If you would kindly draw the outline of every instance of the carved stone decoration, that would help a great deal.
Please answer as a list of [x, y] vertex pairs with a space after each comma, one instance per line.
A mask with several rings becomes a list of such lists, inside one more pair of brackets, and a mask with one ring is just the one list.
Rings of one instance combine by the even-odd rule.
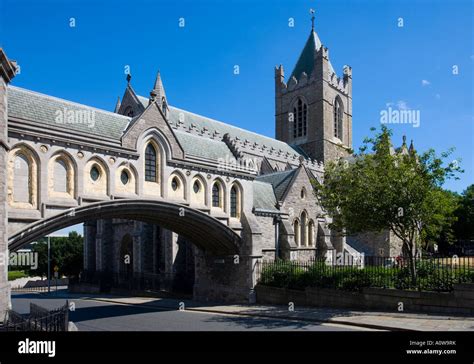
[[41, 145], [40, 148], [41, 152], [46, 153], [48, 151], [48, 147], [45, 145]]

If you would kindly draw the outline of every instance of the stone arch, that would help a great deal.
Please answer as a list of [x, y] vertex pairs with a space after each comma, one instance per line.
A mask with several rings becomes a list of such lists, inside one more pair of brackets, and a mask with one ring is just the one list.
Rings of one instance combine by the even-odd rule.
[[218, 177], [213, 180], [213, 181], [211, 185], [211, 208], [218, 209], [225, 211], [225, 203], [226, 189], [224, 181], [220, 178]]
[[211, 254], [218, 255], [232, 255], [240, 253], [241, 243], [241, 238], [234, 230], [217, 219], [202, 211], [177, 203], [173, 203], [162, 200], [130, 199], [117, 199], [92, 203], [69, 209], [52, 216], [38, 220], [9, 236], [9, 250], [14, 251], [29, 243], [60, 229], [87, 221], [99, 219], [120, 219], [140, 221], [158, 225], [174, 232], [193, 242], [197, 247]]
[[191, 195], [190, 201], [191, 203], [203, 206], [206, 205], [207, 200], [206, 195], [207, 197], [207, 185], [205, 180], [200, 174], [196, 174], [191, 180], [190, 191], [190, 197]]
[[[106, 197], [109, 193], [108, 188], [109, 174], [109, 170], [105, 161], [101, 158], [97, 156], [92, 156], [86, 163], [84, 169], [83, 183], [84, 187], [84, 191], [86, 195], [93, 195], [102, 197]], [[94, 180], [94, 169], [99, 173], [98, 178]]]
[[30, 209], [34, 209], [38, 208], [38, 200], [39, 180], [38, 176], [39, 164], [39, 158], [35, 151], [28, 145], [21, 143], [12, 148], [9, 153], [8, 164], [7, 198], [10, 206], [13, 208]]
[[[186, 200], [186, 180], [183, 174], [178, 170], [174, 170], [170, 175], [168, 179], [168, 197], [173, 200], [183, 201]], [[177, 183], [175, 186], [175, 181]]]
[[243, 190], [241, 184], [236, 181], [234, 181], [231, 185], [229, 192], [230, 196], [229, 205], [229, 210], [231, 218], [233, 218], [240, 219], [243, 209]]
[[123, 162], [117, 167], [115, 175], [115, 193], [119, 195], [134, 195], [138, 194], [138, 174], [136, 169], [131, 163], [127, 162]]
[[75, 161], [68, 152], [62, 150], [54, 153], [48, 161], [48, 195], [52, 198], [66, 198], [70, 199], [76, 197], [76, 175], [77, 167]]

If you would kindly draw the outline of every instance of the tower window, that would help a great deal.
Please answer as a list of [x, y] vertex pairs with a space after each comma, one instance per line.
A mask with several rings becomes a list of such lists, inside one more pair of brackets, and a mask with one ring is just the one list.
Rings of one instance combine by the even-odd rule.
[[343, 129], [343, 107], [341, 99], [337, 96], [334, 103], [334, 136], [342, 141]]
[[294, 120], [293, 127], [293, 138], [303, 137], [307, 135], [307, 115], [308, 111], [307, 108], [307, 104], [299, 97], [293, 108], [293, 116]]
[[155, 147], [154, 147], [151, 143], [147, 145], [145, 152], [145, 181], [153, 182], [157, 182], [157, 173], [156, 169], [157, 159], [157, 155]]

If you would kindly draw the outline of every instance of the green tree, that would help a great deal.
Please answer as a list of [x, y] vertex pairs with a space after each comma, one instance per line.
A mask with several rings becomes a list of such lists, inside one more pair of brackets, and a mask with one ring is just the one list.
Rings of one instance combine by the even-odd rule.
[[456, 172], [462, 172], [457, 161], [446, 165], [444, 160], [451, 154], [452, 149], [438, 157], [432, 149], [420, 155], [413, 150], [408, 153], [394, 153], [391, 143], [391, 131], [384, 126], [373, 138], [366, 138], [357, 155], [326, 165], [323, 184], [315, 183], [315, 192], [323, 207], [333, 219], [331, 228], [351, 234], [355, 234], [368, 231], [377, 232], [389, 230], [403, 242], [402, 253], [408, 260], [413, 283], [416, 283], [416, 270], [414, 260], [423, 240], [428, 236], [434, 236], [442, 230], [442, 226], [449, 225], [455, 206], [450, 198], [445, 198], [441, 187], [448, 178], [456, 178]]
[[[53, 276], [53, 270], [56, 265], [59, 267], [59, 276], [77, 277], [83, 266], [83, 237], [74, 231], [69, 233], [68, 237], [50, 237], [51, 247], [51, 276]], [[47, 239], [42, 239], [41, 241], [33, 245], [33, 251], [38, 253], [38, 266], [36, 270], [30, 270], [30, 274], [35, 274], [43, 277], [47, 276]]]
[[457, 240], [474, 240], [474, 184], [471, 184], [461, 195], [459, 199], [459, 205], [455, 212], [457, 219], [453, 227], [455, 236]]

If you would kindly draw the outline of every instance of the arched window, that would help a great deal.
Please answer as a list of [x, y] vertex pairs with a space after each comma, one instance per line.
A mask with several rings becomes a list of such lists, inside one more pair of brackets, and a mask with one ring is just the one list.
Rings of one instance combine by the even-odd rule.
[[301, 199], [305, 199], [306, 197], [306, 191], [305, 187], [303, 187], [300, 192], [300, 195]]
[[240, 218], [241, 203], [240, 190], [236, 185], [233, 185], [230, 192], [230, 211], [231, 217], [236, 218]]
[[308, 244], [308, 232], [307, 215], [305, 211], [304, 210], [301, 214], [301, 246], [307, 246]]
[[296, 219], [294, 222], [293, 226], [294, 232], [294, 236], [295, 244], [298, 246], [300, 246], [300, 225], [298, 220]]
[[53, 176], [54, 184], [54, 191], [56, 192], [67, 193], [68, 191], [68, 168], [65, 161], [63, 159], [57, 158], [54, 164], [54, 178]]
[[303, 137], [307, 135], [307, 116], [308, 112], [307, 105], [300, 97], [294, 105], [293, 110], [293, 138]]
[[8, 202], [11, 207], [24, 209], [36, 208], [38, 203], [38, 159], [33, 150], [25, 145], [20, 145], [9, 150], [8, 165], [7, 196]]
[[222, 194], [223, 196], [222, 189], [223, 191], [221, 183], [218, 181], [217, 181], [213, 184], [212, 191], [212, 207], [222, 208], [223, 207]]
[[192, 186], [191, 202], [201, 205], [205, 205], [206, 201], [206, 189], [205, 182], [201, 177], [197, 176], [193, 179], [192, 183], [191, 188]]
[[108, 173], [107, 168], [105, 163], [97, 158], [93, 158], [87, 162], [84, 171], [85, 183], [84, 188], [86, 194], [97, 195], [102, 195], [104, 198], [108, 193]]
[[[173, 199], [178, 200], [186, 200], [185, 182], [184, 178], [179, 172], [175, 172], [170, 175], [168, 182], [168, 196]], [[194, 191], [195, 187], [193, 181], [190, 186], [191, 188], [191, 199], [196, 202], [195, 198], [196, 193]], [[205, 194], [202, 191], [201, 194]]]
[[334, 136], [342, 141], [343, 131], [343, 105], [341, 99], [337, 96], [334, 103], [334, 113], [333, 117], [334, 121]]
[[149, 143], [146, 148], [145, 151], [145, 181], [152, 182], [158, 182], [157, 176], [157, 153], [155, 148], [152, 143]]
[[18, 153], [14, 160], [13, 190], [14, 192], [13, 197], [13, 201], [23, 203], [31, 203], [31, 178], [30, 176], [31, 172], [30, 163], [27, 157], [23, 153]]
[[309, 246], [313, 246], [314, 244], [314, 224], [313, 220], [310, 220], [308, 224], [308, 244]]

